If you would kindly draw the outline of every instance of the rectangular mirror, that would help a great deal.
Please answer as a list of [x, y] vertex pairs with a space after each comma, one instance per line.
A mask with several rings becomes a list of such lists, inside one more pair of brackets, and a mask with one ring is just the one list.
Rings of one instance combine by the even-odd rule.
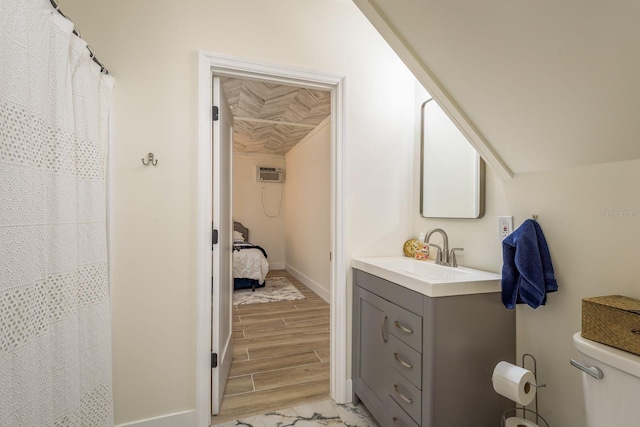
[[421, 109], [421, 189], [420, 212], [423, 217], [436, 218], [478, 218], [484, 216], [485, 176], [485, 163], [466, 138], [435, 101], [431, 98], [423, 103]]

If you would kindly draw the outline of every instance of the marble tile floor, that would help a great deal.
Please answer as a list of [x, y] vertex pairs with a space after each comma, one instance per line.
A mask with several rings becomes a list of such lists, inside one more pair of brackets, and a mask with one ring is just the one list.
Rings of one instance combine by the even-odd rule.
[[259, 415], [243, 418], [214, 425], [214, 427], [310, 427], [318, 426], [344, 427], [379, 427], [365, 407], [360, 404], [356, 406], [349, 404], [338, 404], [331, 400], [324, 400], [289, 409], [274, 411]]

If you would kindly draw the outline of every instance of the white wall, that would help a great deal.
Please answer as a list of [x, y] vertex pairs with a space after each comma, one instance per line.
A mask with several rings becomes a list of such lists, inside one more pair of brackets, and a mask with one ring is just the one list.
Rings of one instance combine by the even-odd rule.
[[[397, 254], [411, 229], [412, 168], [408, 167], [413, 148], [414, 111], [413, 106], [415, 79], [354, 5], [344, 0], [247, 0], [129, 1], [89, 2], [82, 0], [65, 0], [62, 10], [69, 15], [115, 78], [114, 107], [114, 129], [115, 135], [113, 203], [114, 234], [112, 267], [114, 342], [114, 397], [116, 424], [189, 410], [195, 407], [196, 259], [197, 79], [198, 50], [345, 75], [345, 108], [346, 242], [347, 256]], [[139, 159], [152, 150], [160, 162], [156, 168], [144, 168]], [[381, 168], [387, 168], [392, 174], [380, 174]]]
[[287, 178], [285, 187], [287, 197], [285, 203], [287, 220], [285, 229], [287, 270], [327, 301], [330, 295], [330, 267], [329, 253], [331, 249], [331, 174], [331, 124], [328, 120], [325, 125], [317, 128], [286, 155]]
[[234, 152], [233, 201], [233, 212], [234, 220], [240, 222], [250, 230], [250, 242], [264, 248], [267, 253], [271, 269], [284, 268], [285, 254], [285, 198], [284, 183], [262, 183], [256, 181], [256, 166], [285, 168], [285, 160], [283, 156], [242, 155]]
[[[66, 0], [63, 7], [116, 78], [115, 96], [114, 213], [113, 305], [114, 309], [114, 393], [117, 424], [194, 408], [195, 401], [195, 205], [197, 65], [197, 49], [236, 56], [345, 74], [346, 104], [347, 256], [398, 255], [405, 238], [437, 225], [446, 229], [453, 245], [466, 248], [458, 257], [461, 264], [498, 272], [501, 268], [501, 247], [497, 237], [497, 215], [514, 215], [516, 226], [535, 212], [549, 242], [560, 290], [549, 297], [548, 305], [536, 310], [518, 306], [518, 353], [529, 352], [538, 357], [541, 380], [549, 385], [540, 392], [540, 409], [553, 426], [582, 427], [584, 423], [580, 377], [567, 361], [576, 354], [571, 345], [571, 333], [580, 329], [580, 298], [588, 296], [619, 293], [639, 298], [640, 293], [633, 269], [640, 235], [640, 219], [628, 216], [613, 219], [605, 213], [640, 210], [640, 195], [634, 184], [640, 181], [640, 162], [630, 161], [515, 175], [513, 181], [501, 182], [489, 169], [487, 179], [487, 205], [485, 217], [477, 220], [427, 220], [418, 216], [418, 165], [413, 78], [357, 10], [345, 2], [322, 0], [246, 0], [241, 2], [190, 0], [187, 4], [164, 0], [149, 3], [114, 0], [107, 3]], [[160, 162], [157, 168], [142, 168], [140, 158], [152, 150]], [[479, 97], [484, 115], [493, 114], [486, 97]], [[265, 28], [265, 22], [278, 22], [278, 28]]]

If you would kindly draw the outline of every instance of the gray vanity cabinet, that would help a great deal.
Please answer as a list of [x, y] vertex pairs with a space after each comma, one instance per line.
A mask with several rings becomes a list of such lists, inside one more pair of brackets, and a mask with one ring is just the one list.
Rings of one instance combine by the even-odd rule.
[[494, 392], [490, 378], [495, 366], [501, 360], [515, 362], [515, 318], [513, 310], [507, 310], [502, 306], [499, 293], [490, 293], [432, 298], [359, 270], [354, 270], [353, 317], [353, 362], [352, 371], [354, 402], [361, 400], [383, 427], [459, 427], [499, 425], [501, 414], [515, 404]]

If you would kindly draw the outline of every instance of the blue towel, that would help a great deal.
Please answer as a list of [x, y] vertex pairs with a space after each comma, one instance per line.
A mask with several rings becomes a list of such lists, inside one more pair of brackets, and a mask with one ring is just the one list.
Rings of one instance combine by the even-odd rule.
[[514, 308], [516, 304], [525, 303], [534, 308], [546, 304], [546, 293], [557, 291], [558, 287], [555, 277], [547, 242], [537, 221], [528, 219], [515, 231], [503, 240], [502, 296], [503, 304], [510, 309]]

